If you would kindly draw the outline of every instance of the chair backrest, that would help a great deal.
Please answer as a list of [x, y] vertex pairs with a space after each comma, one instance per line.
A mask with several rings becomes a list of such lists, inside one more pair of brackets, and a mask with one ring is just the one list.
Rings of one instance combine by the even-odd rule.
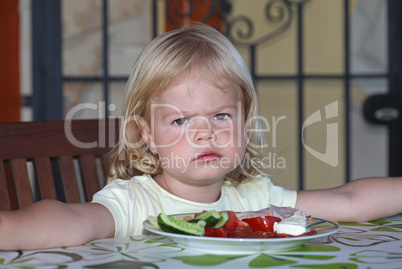
[[98, 160], [116, 143], [118, 136], [118, 120], [74, 120], [72, 121], [46, 121], [28, 122], [0, 123], [0, 210], [10, 210], [22, 208], [42, 199], [57, 199], [65, 202], [74, 203], [92, 200], [92, 195], [103, 187], [104, 181], [102, 166]]

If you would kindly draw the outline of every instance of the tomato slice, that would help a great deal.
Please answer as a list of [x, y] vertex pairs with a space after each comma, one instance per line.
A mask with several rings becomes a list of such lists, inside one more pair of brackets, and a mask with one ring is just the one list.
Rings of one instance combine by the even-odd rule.
[[230, 230], [236, 227], [238, 220], [238, 219], [234, 211], [224, 211], [227, 212], [229, 215], [229, 219], [225, 225], [224, 226], [225, 229]]
[[275, 222], [280, 222], [281, 220], [280, 218], [272, 216], [263, 216], [259, 217], [243, 219], [241, 220], [249, 224], [252, 229], [252, 232], [260, 232], [258, 231], [265, 232], [274, 232], [273, 230], [273, 226]]
[[247, 226], [248, 227], [237, 227], [227, 232], [227, 236], [230, 238], [248, 238], [249, 236], [252, 231], [251, 227]]
[[215, 233], [216, 237], [227, 237], [227, 229], [224, 227], [220, 227], [222, 228], [215, 228]]
[[249, 227], [250, 225], [248, 223], [241, 220], [238, 220], [236, 224], [236, 228], [239, 227]]
[[[227, 220], [226, 224], [222, 227], [218, 228], [210, 227], [205, 227], [205, 232], [204, 236], [209, 237], [226, 237], [228, 236], [228, 232], [236, 227], [239, 221], [234, 211], [223, 211], [218, 213], [227, 212], [229, 216], [228, 222]], [[248, 225], [249, 224], [245, 223], [244, 224], [248, 226]]]
[[205, 232], [204, 236], [209, 237], [215, 237], [217, 236], [216, 234], [216, 230], [218, 229], [211, 227], [205, 227], [204, 226]]

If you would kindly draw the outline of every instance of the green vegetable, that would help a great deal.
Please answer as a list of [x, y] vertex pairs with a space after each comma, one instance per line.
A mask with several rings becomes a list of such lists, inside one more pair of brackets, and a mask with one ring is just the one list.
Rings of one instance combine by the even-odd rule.
[[204, 235], [205, 231], [203, 226], [198, 225], [198, 223], [192, 223], [161, 213], [158, 216], [158, 224], [161, 230], [168, 232], [182, 234], [187, 234], [200, 236]]
[[228, 212], [223, 212], [218, 215], [220, 215], [220, 219], [218, 221], [214, 226], [214, 228], [220, 228], [224, 226], [228, 221], [229, 220], [229, 216]]
[[206, 226], [204, 227], [214, 227], [220, 219], [221, 217], [219, 213], [215, 210], [209, 210], [211, 211], [207, 211], [200, 214], [194, 218], [188, 221], [192, 223], [194, 222], [198, 222], [199, 220], [203, 220], [206, 222]]

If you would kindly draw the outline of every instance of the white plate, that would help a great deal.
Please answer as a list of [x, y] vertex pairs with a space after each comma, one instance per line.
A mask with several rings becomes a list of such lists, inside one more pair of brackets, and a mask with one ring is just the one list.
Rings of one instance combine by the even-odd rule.
[[[286, 251], [299, 248], [309, 241], [316, 238], [328, 236], [337, 232], [340, 228], [338, 224], [330, 221], [314, 218], [310, 218], [313, 220], [308, 222], [308, 228], [317, 230], [317, 234], [308, 236], [281, 238], [268, 238], [264, 239], [260, 238], [229, 238], [207, 237], [169, 233], [161, 230], [150, 223], [149, 220], [144, 221], [143, 225], [146, 230], [152, 233], [167, 237], [176, 242], [178, 246], [188, 249], [193, 249], [198, 251], [219, 254], [240, 254], [263, 253], [268, 253]], [[182, 218], [186, 216], [193, 216], [193, 214], [178, 214], [173, 217]]]

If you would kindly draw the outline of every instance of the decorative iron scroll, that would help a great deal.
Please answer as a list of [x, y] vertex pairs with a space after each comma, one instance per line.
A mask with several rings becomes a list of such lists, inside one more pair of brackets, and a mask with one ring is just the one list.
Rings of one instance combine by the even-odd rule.
[[184, 25], [192, 21], [197, 21], [211, 26], [224, 33], [225, 23], [225, 18], [229, 15], [231, 8], [231, 4], [226, 0], [166, 0], [166, 15], [167, 23], [175, 28], [179, 28]]
[[255, 37], [254, 30], [255, 27], [252, 19], [243, 15], [239, 15], [231, 18], [229, 17], [226, 22], [227, 27], [226, 30], [226, 34], [236, 45], [247, 46], [258, 45], [274, 38], [287, 30], [291, 24], [294, 16], [294, 10], [297, 5], [301, 6], [310, 0], [269, 0], [265, 5], [264, 11], [265, 13], [265, 17], [270, 24], [275, 27], [274, 29], [260, 36]]
[[180, 28], [181, 24], [181, 20], [188, 18], [190, 18], [191, 15], [194, 11], [194, 5], [193, 1], [189, 0], [170, 0], [166, 1], [166, 17], [168, 21], [169, 22], [177, 28]]
[[[225, 34], [234, 44], [242, 46], [254, 46], [268, 41], [286, 31], [291, 24], [294, 17], [294, 13], [297, 6], [301, 7], [310, 0], [270, 0], [266, 1], [263, 11], [267, 21], [272, 27], [266, 31], [268, 32], [259, 36], [255, 36], [255, 22], [253, 22], [253, 18], [245, 15], [241, 15], [231, 16], [232, 5], [230, 1], [224, 0], [170, 0], [166, 2], [166, 16], [168, 22], [178, 28], [182, 25], [183, 21], [189, 20], [202, 22], [216, 28]], [[200, 11], [200, 7], [210, 4], [206, 11]]]

